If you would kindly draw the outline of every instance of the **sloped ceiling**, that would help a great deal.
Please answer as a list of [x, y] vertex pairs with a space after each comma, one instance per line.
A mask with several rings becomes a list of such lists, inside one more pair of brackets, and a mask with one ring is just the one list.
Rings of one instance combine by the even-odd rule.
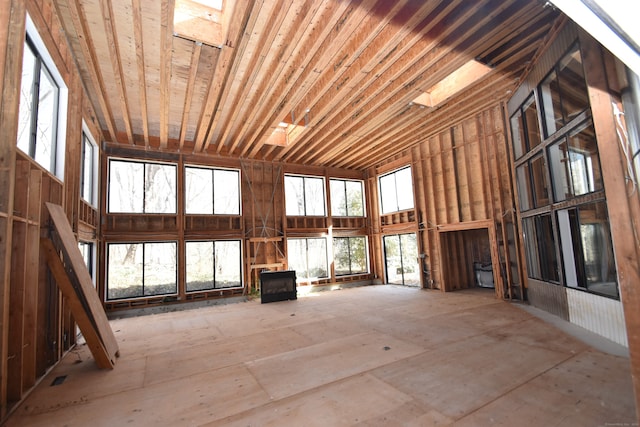
[[[55, 0], [87, 89], [108, 142], [154, 149], [359, 169], [370, 166], [448, 126], [452, 118], [473, 114], [488, 105], [508, 98], [553, 25], [558, 13], [541, 1], [507, 0], [447, 1], [389, 0], [225, 0], [219, 23], [220, 44], [204, 43], [174, 33], [175, 0]], [[434, 107], [426, 107], [412, 101], [473, 58], [491, 67], [489, 74]]]

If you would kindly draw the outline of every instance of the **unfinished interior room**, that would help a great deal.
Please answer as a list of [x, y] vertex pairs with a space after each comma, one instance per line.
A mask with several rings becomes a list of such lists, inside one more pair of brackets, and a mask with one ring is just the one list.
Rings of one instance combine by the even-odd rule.
[[637, 425], [640, 394], [640, 59], [639, 6], [632, 1], [572, 0], [0, 0], [0, 423], [9, 426], [224, 426], [396, 426], [594, 426]]

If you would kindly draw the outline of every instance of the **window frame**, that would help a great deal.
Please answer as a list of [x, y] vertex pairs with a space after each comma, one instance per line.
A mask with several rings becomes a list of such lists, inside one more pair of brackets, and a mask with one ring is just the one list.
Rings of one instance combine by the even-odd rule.
[[[288, 173], [284, 175], [284, 180], [283, 184], [284, 188], [285, 208], [285, 215], [293, 217], [327, 217], [327, 192], [325, 176], [293, 174]], [[322, 206], [323, 210], [322, 214], [317, 214], [313, 215], [308, 213], [307, 198], [307, 191], [306, 180], [308, 179], [317, 180], [321, 180], [322, 184], [323, 202]], [[288, 195], [287, 187], [287, 178], [302, 178], [302, 202], [303, 212], [302, 214], [289, 212], [288, 208], [291, 195]], [[296, 199], [300, 205], [298, 195], [296, 195]]]
[[[107, 160], [107, 205], [106, 209], [108, 214], [150, 215], [176, 215], [178, 208], [177, 204], [178, 166], [176, 163], [150, 161], [134, 159], [127, 159], [115, 157], [109, 157]], [[143, 179], [141, 183], [142, 187], [142, 211], [112, 211], [111, 203], [112, 187], [112, 162], [140, 164], [143, 165]], [[148, 212], [146, 209], [145, 185], [146, 181], [146, 169], [148, 165], [171, 166], [174, 170], [174, 177], [175, 191], [173, 203], [173, 212]]]
[[[332, 240], [333, 257], [334, 269], [334, 273], [336, 277], [344, 277], [360, 275], [365, 275], [370, 273], [369, 256], [369, 245], [367, 236], [334, 236]], [[335, 262], [336, 258], [336, 240], [346, 240], [347, 240], [348, 253], [349, 261], [349, 272], [347, 273], [338, 274]], [[364, 239], [365, 271], [353, 271], [352, 252], [352, 246], [351, 241], [354, 239]]]
[[[165, 240], [161, 241], [142, 241], [106, 242], [106, 259], [105, 263], [106, 267], [105, 288], [105, 302], [137, 299], [169, 296], [178, 295], [179, 291], [178, 276], [179, 278], [179, 249], [177, 240]], [[142, 245], [142, 273], [141, 294], [132, 296], [126, 296], [115, 298], [109, 298], [110, 282], [112, 269], [110, 263], [112, 254], [110, 248], [116, 245]], [[145, 294], [145, 262], [146, 258], [145, 253], [147, 245], [156, 244], [170, 244], [171, 242], [174, 246], [175, 250], [175, 263], [174, 267], [175, 275], [174, 279], [175, 287], [173, 292]]]
[[[414, 187], [412, 166], [409, 164], [393, 170], [389, 172], [379, 175], [377, 180], [379, 193], [379, 206], [381, 215], [386, 215], [415, 209], [415, 202]], [[398, 179], [397, 181], [398, 174], [408, 169], [411, 186], [411, 206], [409, 207], [400, 206], [400, 199], [398, 196]], [[384, 198], [382, 184], [382, 180], [393, 176], [395, 206], [395, 210], [385, 210]]]
[[[34, 74], [31, 89], [31, 111], [28, 111], [28, 145], [26, 152], [19, 144], [21, 138], [17, 138], [18, 148], [51, 174], [64, 182], [65, 147], [68, 110], [68, 88], [29, 14], [27, 12], [23, 59], [28, 49], [34, 55]], [[57, 94], [53, 111], [54, 128], [51, 133], [52, 138], [48, 165], [44, 164], [38, 159], [37, 150], [39, 138], [37, 137], [39, 114], [39, 93], [41, 84], [40, 77], [43, 71], [55, 88]], [[21, 106], [25, 99], [21, 93], [20, 98]]]
[[286, 239], [287, 247], [287, 262], [290, 269], [291, 269], [291, 263], [288, 255], [294, 251], [290, 251], [290, 242], [294, 240], [299, 241], [305, 241], [305, 257], [304, 255], [305, 268], [304, 272], [310, 272], [309, 253], [309, 240], [324, 240], [325, 256], [324, 255], [325, 262], [326, 276], [320, 276], [308, 277], [309, 275], [304, 276], [296, 270], [296, 279], [297, 283], [310, 283], [315, 281], [326, 280], [331, 278], [329, 254], [329, 241], [327, 237], [290, 237]]
[[[189, 290], [189, 261], [185, 262], [185, 292], [188, 294], [221, 290], [234, 289], [242, 288], [244, 286], [243, 281], [243, 247], [241, 239], [224, 239], [202, 240], [194, 240], [190, 239], [185, 241], [184, 249], [185, 253], [185, 258], [188, 258], [189, 251], [187, 247], [189, 243], [212, 243], [212, 254], [213, 260], [212, 269], [213, 281], [212, 279], [213, 287], [209, 288], [193, 289]], [[239, 284], [234, 286], [222, 286], [220, 287], [216, 286], [216, 272], [217, 268], [216, 259], [216, 242], [237, 242], [239, 254], [238, 262], [239, 272]]]
[[[329, 178], [329, 187], [331, 198], [331, 217], [356, 218], [362, 218], [366, 217], [366, 203], [364, 182], [360, 180], [341, 178]], [[347, 183], [358, 183], [360, 186], [360, 199], [362, 207], [362, 215], [354, 215], [350, 214], [349, 209], [349, 201], [348, 194]], [[343, 184], [345, 205], [344, 208], [346, 215], [336, 215], [333, 208], [334, 202], [332, 182], [342, 182]]]
[[[242, 181], [241, 170], [233, 168], [214, 167], [191, 164], [185, 164], [183, 168], [184, 186], [184, 211], [185, 215], [203, 215], [236, 216], [242, 215]], [[187, 185], [187, 169], [194, 169], [211, 171], [211, 182], [212, 198], [211, 213], [193, 212], [189, 212], [187, 196], [188, 192]], [[237, 213], [216, 213], [215, 180], [215, 175], [216, 171], [231, 172], [237, 173]]]
[[[80, 188], [80, 197], [86, 202], [95, 208], [98, 204], [99, 192], [99, 167], [99, 149], [91, 133], [83, 120], [83, 126], [81, 134], [81, 153]], [[85, 187], [87, 175], [86, 172], [86, 159], [87, 161], [86, 150], [87, 145], [91, 147], [90, 159], [91, 159], [89, 175], [90, 179], [89, 186]], [[87, 197], [86, 191], [90, 192]]]

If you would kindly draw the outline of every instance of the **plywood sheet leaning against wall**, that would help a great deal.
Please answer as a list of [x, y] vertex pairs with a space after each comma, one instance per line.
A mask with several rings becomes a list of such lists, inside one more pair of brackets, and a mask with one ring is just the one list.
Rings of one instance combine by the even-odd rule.
[[[103, 368], [112, 369], [119, 354], [118, 346], [98, 296], [93, 287], [91, 278], [78, 248], [70, 225], [61, 206], [49, 202], [46, 203], [53, 225], [51, 240], [42, 239], [41, 243], [50, 269], [61, 291], [68, 301], [73, 314], [99, 367]], [[62, 252], [62, 259], [57, 253]]]

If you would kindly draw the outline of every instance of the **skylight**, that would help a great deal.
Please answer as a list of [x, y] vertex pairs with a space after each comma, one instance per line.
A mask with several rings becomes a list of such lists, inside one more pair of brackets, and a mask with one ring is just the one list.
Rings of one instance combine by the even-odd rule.
[[478, 81], [491, 71], [492, 68], [475, 60], [471, 60], [466, 63], [416, 98], [412, 102], [430, 107], [435, 107], [443, 103], [450, 98]]
[[191, 40], [212, 46], [219, 47], [224, 43], [222, 31], [223, 5], [224, 0], [175, 0], [174, 17], [174, 35]]

